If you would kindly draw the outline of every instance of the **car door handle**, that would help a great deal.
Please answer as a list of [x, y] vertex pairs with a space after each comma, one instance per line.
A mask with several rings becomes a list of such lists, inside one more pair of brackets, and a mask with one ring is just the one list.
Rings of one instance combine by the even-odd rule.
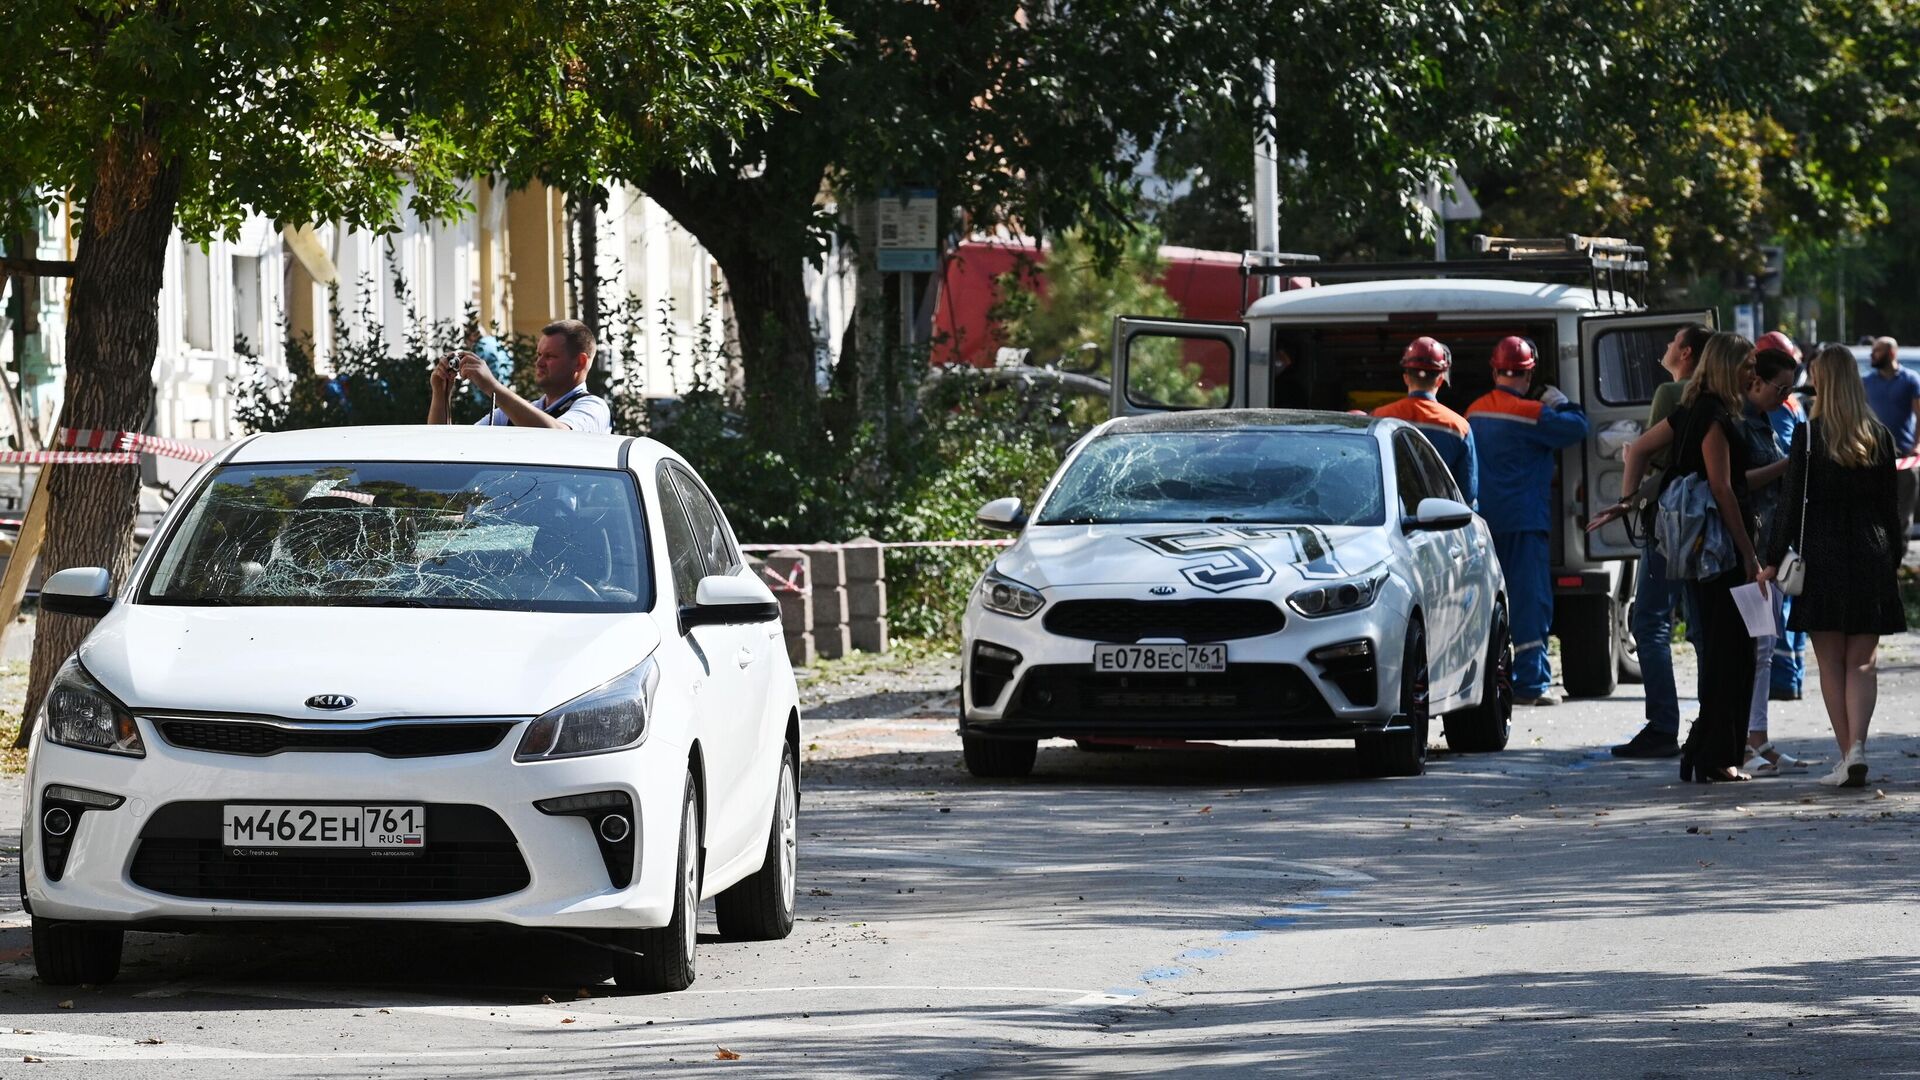
[[751, 648], [743, 646], [736, 654], [735, 658], [737, 666], [741, 668], [745, 668], [751, 665], [756, 658], [755, 654]]

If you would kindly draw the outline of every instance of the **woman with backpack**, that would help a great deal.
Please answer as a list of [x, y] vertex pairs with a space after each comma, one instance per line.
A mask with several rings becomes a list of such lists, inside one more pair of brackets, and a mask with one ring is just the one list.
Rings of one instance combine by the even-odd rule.
[[[1754, 547], [1755, 524], [1746, 475], [1752, 466], [1740, 418], [1753, 348], [1750, 340], [1722, 331], [1710, 337], [1676, 411], [1628, 447], [1623, 490], [1636, 492], [1650, 456], [1669, 445], [1674, 447], [1673, 464], [1663, 481], [1660, 514], [1687, 514], [1693, 519], [1680, 523], [1688, 538], [1686, 551], [1665, 551], [1670, 577], [1687, 579], [1695, 600], [1693, 610], [1701, 625], [1698, 674], [1700, 711], [1684, 745], [1679, 772], [1682, 781], [1721, 782], [1750, 780], [1739, 768], [1745, 756], [1756, 648], [1731, 593], [1734, 588], [1756, 580], [1761, 571]], [[1596, 515], [1587, 528], [1591, 532], [1628, 511], [1624, 501]]]
[[1869, 408], [1856, 362], [1845, 346], [1829, 345], [1818, 352], [1809, 368], [1815, 394], [1811, 420], [1796, 432], [1790, 453], [1787, 488], [1769, 540], [1763, 581], [1777, 578], [1790, 558], [1802, 562], [1804, 577], [1789, 618], [1789, 628], [1809, 632], [1821, 678], [1821, 692], [1843, 760], [1819, 782], [1830, 786], [1863, 787], [1869, 775], [1864, 746], [1877, 699], [1877, 645], [1879, 637], [1907, 629], [1896, 576], [1907, 541], [1896, 510], [1894, 441]]

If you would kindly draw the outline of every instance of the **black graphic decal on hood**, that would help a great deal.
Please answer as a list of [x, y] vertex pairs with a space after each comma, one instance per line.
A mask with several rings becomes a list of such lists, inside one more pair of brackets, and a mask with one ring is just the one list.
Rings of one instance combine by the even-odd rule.
[[1198, 529], [1178, 533], [1133, 537], [1133, 541], [1164, 556], [1188, 562], [1181, 570], [1182, 576], [1196, 587], [1216, 593], [1267, 583], [1275, 576], [1272, 567], [1252, 549], [1234, 542], [1231, 534], [1215, 529]]
[[1232, 528], [1229, 532], [1247, 539], [1287, 539], [1293, 544], [1295, 556], [1291, 561], [1299, 565], [1302, 576], [1311, 579], [1347, 577], [1349, 573], [1335, 556], [1333, 549], [1322, 529], [1311, 526], [1272, 525], [1268, 526], [1239, 526]]

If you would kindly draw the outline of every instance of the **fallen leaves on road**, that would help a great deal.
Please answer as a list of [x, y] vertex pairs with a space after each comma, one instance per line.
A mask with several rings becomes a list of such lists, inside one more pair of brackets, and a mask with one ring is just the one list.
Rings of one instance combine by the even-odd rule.
[[589, 988], [579, 988], [576, 993], [576, 999], [591, 999], [594, 995]]
[[44, 1059], [34, 1056], [29, 1055], [23, 1056], [22, 1061], [25, 1063], [42, 1063]]
[[822, 897], [835, 895], [831, 891], [815, 887], [809, 889], [809, 896]]
[[1201, 808], [1197, 813], [1206, 814], [1211, 813], [1213, 808], [1209, 805]]
[[724, 1047], [716, 1047], [715, 1060], [738, 1060], [742, 1057], [740, 1054]]
[[562, 1024], [573, 1024], [577, 1022], [574, 1017], [565, 1017], [559, 1022]]
[[160, 1045], [164, 1044], [164, 1040], [150, 1037], [136, 1040], [136, 1045]]
[[57, 1007], [61, 1009], [70, 1009], [74, 1008], [74, 999], [68, 999], [58, 1002]]
[[16, 1028], [18, 1027], [12, 1029], [12, 1034], [17, 1035], [31, 1035], [35, 1033], [32, 1029]]
[[540, 1000], [541, 1004], [551, 1005], [556, 1003], [552, 997], [543, 994]]

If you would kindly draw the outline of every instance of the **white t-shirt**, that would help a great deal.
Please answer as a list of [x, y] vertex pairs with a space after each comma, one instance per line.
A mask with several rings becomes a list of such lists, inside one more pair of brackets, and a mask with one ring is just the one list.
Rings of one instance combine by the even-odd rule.
[[[561, 425], [576, 431], [605, 434], [611, 434], [610, 406], [604, 399], [588, 393], [583, 384], [547, 406], [534, 401], [534, 406], [558, 420]], [[512, 426], [511, 420], [504, 411], [496, 408], [490, 415], [477, 421], [475, 426]]]

